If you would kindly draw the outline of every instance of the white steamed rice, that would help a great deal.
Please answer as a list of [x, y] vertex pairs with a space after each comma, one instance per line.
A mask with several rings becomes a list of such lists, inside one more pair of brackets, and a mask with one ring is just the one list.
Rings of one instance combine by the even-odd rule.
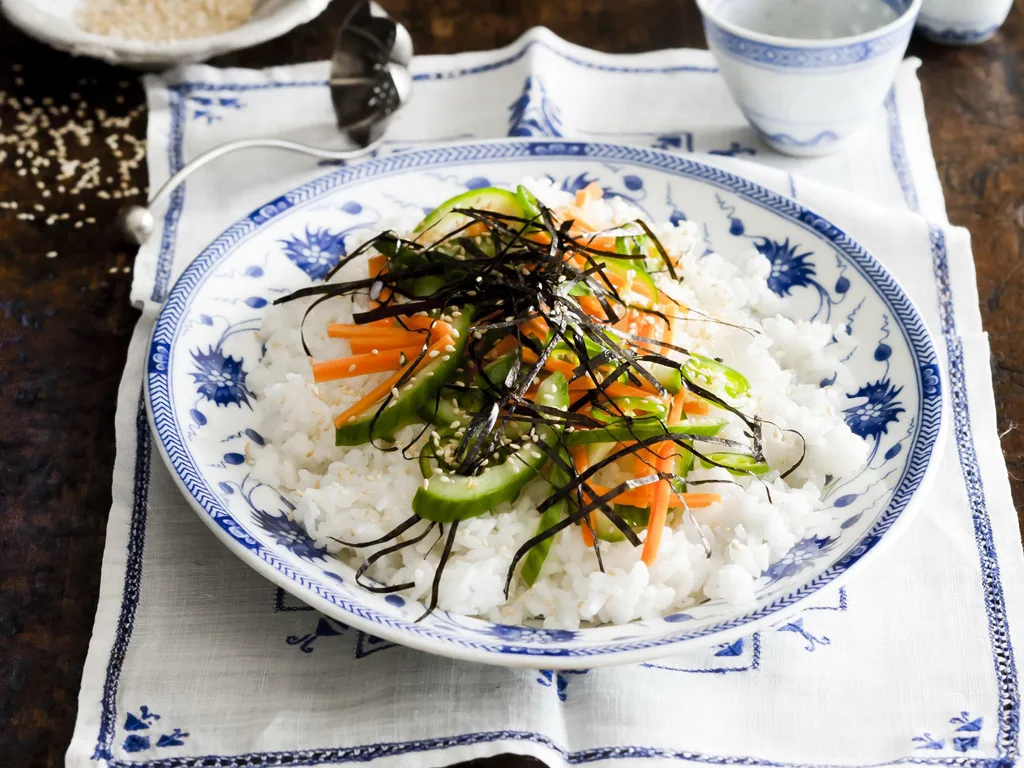
[[[781, 427], [764, 429], [765, 455], [771, 467], [787, 468], [800, 457], [800, 438], [782, 429], [798, 430], [807, 440], [806, 459], [784, 482], [775, 471], [764, 477], [771, 486], [771, 504], [759, 482], [702, 486], [700, 490], [721, 493], [722, 502], [694, 512], [713, 553], [709, 558], [692, 521], [666, 527], [656, 562], [649, 570], [629, 542], [600, 542], [605, 573], [575, 526], [557, 535], [539, 580], [529, 590], [517, 579], [507, 602], [503, 594], [506, 573], [516, 549], [537, 532], [536, 506], [551, 490], [537, 480], [514, 503], [460, 524], [451, 558], [440, 582], [440, 609], [512, 624], [541, 616], [545, 627], [576, 628], [581, 622], [618, 623], [651, 618], [716, 598], [740, 605], [752, 601], [756, 578], [810, 532], [828, 531], [833, 523], [816, 508], [826, 477], [844, 474], [865, 462], [868, 448], [845, 424], [839, 394], [850, 379], [841, 361], [852, 345], [841, 327], [790, 320], [778, 315], [779, 299], [768, 289], [769, 262], [752, 248], [731, 261], [714, 254], [703, 256], [704, 244], [694, 223], [651, 225], [667, 249], [679, 256], [682, 284], [670, 287], [681, 303], [714, 317], [762, 330], [754, 335], [718, 323], [679, 322], [675, 344], [723, 360], [749, 378], [752, 398], [742, 409]], [[298, 327], [308, 302], [297, 301], [267, 310], [260, 331], [267, 353], [246, 380], [255, 395], [266, 447], [252, 449], [253, 477], [291, 494], [295, 516], [318, 543], [355, 566], [375, 549], [347, 550], [330, 537], [358, 541], [376, 539], [411, 515], [411, 499], [422, 481], [417, 462], [368, 446], [336, 448], [331, 418], [380, 377], [316, 385], [300, 342]], [[381, 560], [369, 573], [381, 583], [415, 582], [406, 597], [428, 599], [440, 552], [433, 533], [422, 542]], [[347, 343], [319, 332], [331, 321], [350, 322], [354, 305], [342, 299], [322, 303], [306, 321], [306, 339], [317, 360], [348, 355]], [[635, 219], [639, 213], [619, 199], [592, 202], [585, 214], [592, 223], [613, 226]], [[549, 207], [569, 205], [573, 198], [543, 182], [527, 181], [526, 185]], [[724, 469], [694, 469], [692, 479], [733, 479]], [[737, 420], [721, 434], [742, 440], [742, 424]], [[419, 427], [408, 427], [396, 437], [403, 446], [417, 434]], [[364, 262], [348, 266], [344, 275], [363, 276]], [[818, 383], [838, 372], [834, 386], [821, 388]]]

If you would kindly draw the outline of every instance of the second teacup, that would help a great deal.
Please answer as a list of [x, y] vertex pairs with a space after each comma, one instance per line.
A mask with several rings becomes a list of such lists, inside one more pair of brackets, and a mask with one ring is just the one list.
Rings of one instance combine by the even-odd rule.
[[882, 104], [895, 78], [921, 5], [921, 0], [697, 0], [703, 16], [707, 42], [738, 105], [766, 142], [780, 152], [795, 155], [824, 155], [837, 149], [841, 141], [859, 129]]
[[925, 0], [916, 26], [922, 35], [936, 42], [949, 45], [971, 45], [985, 42], [997, 32], [1007, 17], [1014, 0]]

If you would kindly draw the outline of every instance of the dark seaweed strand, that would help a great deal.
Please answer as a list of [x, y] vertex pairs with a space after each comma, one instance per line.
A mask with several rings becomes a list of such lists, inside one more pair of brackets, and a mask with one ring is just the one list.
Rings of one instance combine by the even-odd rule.
[[458, 527], [459, 521], [455, 520], [450, 523], [447, 538], [437, 567], [434, 576], [431, 589], [431, 596], [429, 604], [426, 610], [421, 616], [416, 619], [417, 624], [433, 612], [437, 605], [439, 597], [439, 587], [444, 568], [450, 557]]
[[[711, 465], [727, 469], [724, 465], [714, 461], [687, 443], [686, 440], [694, 440], [693, 436], [666, 433], [635, 441], [633, 445], [627, 446], [610, 454], [604, 459], [578, 475], [579, 482], [586, 483], [603, 469], [622, 458], [663, 442], [672, 442]], [[554, 493], [538, 505], [538, 513], [542, 513], [569, 495], [574, 490], [567, 486]], [[620, 485], [622, 492], [646, 485], [653, 476], [637, 479], [625, 481]], [[708, 437], [701, 437], [700, 441], [732, 447], [745, 447], [744, 444], [722, 438]]]
[[370, 567], [383, 557], [413, 545], [425, 538], [437, 523], [432, 522], [422, 533], [411, 539], [394, 544], [373, 554], [366, 558], [356, 571], [355, 580], [358, 585], [374, 593], [383, 594], [396, 592], [415, 587], [415, 582], [404, 583], [399, 585], [385, 586], [370, 585], [361, 583], [360, 579]]
[[350, 542], [331, 536], [330, 538], [338, 543], [351, 548], [360, 548], [377, 545], [393, 539], [400, 535], [423, 519], [415, 514], [410, 517], [381, 537], [370, 541], [362, 542]]
[[[570, 477], [570, 483], [577, 498], [578, 507], [584, 505], [584, 494], [591, 499], [595, 498], [597, 494], [583, 482], [576, 482], [578, 475], [573, 462], [565, 462], [560, 453], [556, 451], [553, 456], [551, 449], [545, 445], [541, 445], [542, 449], [548, 454], [552, 461], [558, 464], [564, 473]], [[607, 504], [602, 504], [599, 509], [624, 535], [633, 546], [639, 546], [641, 542], [638, 536], [619, 515], [614, 512], [614, 508]], [[561, 435], [559, 435], [559, 442], [562, 450], [568, 454], [568, 450]]]
[[806, 439], [802, 433], [798, 430], [790, 428], [783, 428], [769, 420], [761, 420], [761, 424], [768, 424], [783, 432], [797, 435], [801, 440], [802, 446], [801, 455], [794, 465], [793, 465], [783, 473], [780, 474], [780, 479], [784, 479], [797, 469], [803, 462], [806, 458], [807, 446]]

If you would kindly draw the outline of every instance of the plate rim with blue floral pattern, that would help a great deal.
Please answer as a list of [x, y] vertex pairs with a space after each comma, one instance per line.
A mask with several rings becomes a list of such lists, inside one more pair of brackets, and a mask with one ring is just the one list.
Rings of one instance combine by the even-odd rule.
[[[279, 196], [229, 227], [193, 260], [176, 281], [155, 322], [147, 356], [144, 400], [159, 450], [174, 480], [200, 517], [231, 550], [263, 576], [329, 616], [373, 635], [419, 649], [464, 660], [502, 665], [570, 669], [640, 661], [699, 645], [726, 642], [787, 618], [823, 588], [836, 584], [893, 540], [923, 500], [923, 492], [936, 471], [935, 449], [944, 434], [943, 400], [934, 343], [916, 307], [897, 282], [870, 253], [838, 227], [797, 202], [732, 173], [681, 154], [618, 144], [563, 140], [500, 139], [409, 150], [348, 165]], [[883, 339], [904, 339], [913, 377], [897, 382], [883, 377], [846, 396], [864, 401], [848, 410], [864, 424], [862, 436], [876, 438], [872, 458], [903, 461], [901, 473], [873, 518], [861, 520], [865, 511], [852, 515], [842, 526], [860, 532], [847, 538], [806, 538], [764, 577], [770, 580], [756, 603], [716, 618], [696, 619], [703, 606], [617, 627], [558, 630], [500, 624], [438, 611], [419, 624], [420, 605], [394, 595], [373, 595], [355, 586], [338, 560], [324, 556], [288, 517], [289, 501], [273, 488], [275, 512], [253, 501], [257, 487], [241, 476], [246, 458], [231, 451], [215, 467], [198, 465], [188, 444], [208, 415], [175, 403], [173, 381], [188, 382], [199, 398], [221, 406], [238, 405], [237, 434], [262, 439], [244, 419], [244, 361], [223, 352], [220, 345], [243, 324], [225, 327], [217, 343], [187, 351], [179, 342], [189, 328], [215, 324], [208, 314], [190, 314], [194, 302], [202, 300], [206, 278], [262, 228], [342, 190], [358, 192], [359, 184], [431, 170], [465, 168], [471, 182], [503, 164], [554, 162], [577, 168], [576, 181], [599, 177], [610, 169], [635, 169], [624, 178], [624, 196], [643, 185], [642, 172], [709, 186], [726, 218], [730, 235], [743, 235], [744, 224], [723, 196], [731, 196], [757, 214], [809, 233], [830, 248], [840, 271], [832, 289], [815, 280], [815, 265], [823, 275], [829, 266], [810, 263], [793, 242], [750, 237], [753, 243], [773, 264], [776, 284], [769, 286], [782, 297], [800, 286], [817, 290], [819, 307], [841, 304], [859, 279], [885, 310]], [[881, 435], [912, 410], [905, 436], [882, 451]], [[872, 355], [888, 372], [894, 344], [879, 341]], [[858, 507], [857, 494], [837, 495], [833, 507]], [[322, 276], [319, 264], [298, 263], [310, 277]], [[806, 564], [816, 557], [829, 562], [818, 571]], [[267, 300], [245, 299], [251, 309], [261, 309]], [[348, 203], [347, 213], [358, 213], [360, 205]], [[188, 371], [175, 363], [179, 358], [193, 366]], [[262, 269], [252, 267], [251, 277], [263, 276]], [[915, 386], [917, 404], [907, 400]]]

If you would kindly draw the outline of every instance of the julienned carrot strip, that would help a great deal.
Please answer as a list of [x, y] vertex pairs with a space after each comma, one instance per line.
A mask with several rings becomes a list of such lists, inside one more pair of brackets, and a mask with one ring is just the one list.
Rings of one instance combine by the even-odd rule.
[[[587, 451], [585, 446], [578, 446], [572, 449], [572, 455], [576, 472], [580, 474], [587, 471], [590, 465], [588, 458]], [[582, 537], [586, 547], [593, 547], [595, 542], [591, 533], [590, 529], [595, 523], [595, 512], [589, 512], [588, 517], [590, 528], [585, 524], [581, 526]]]
[[401, 321], [407, 328], [418, 330], [425, 330], [429, 329], [433, 337], [438, 337], [445, 335], [455, 336], [451, 325], [444, 321], [427, 315], [418, 314], [402, 318]]
[[710, 411], [710, 404], [705, 400], [693, 398], [688, 398], [683, 405], [683, 410], [686, 414], [693, 415], [707, 415]]
[[453, 344], [453, 339], [449, 336], [444, 336], [433, 344], [418, 365], [412, 361], [362, 397], [358, 401], [336, 417], [334, 421], [334, 426], [339, 427], [362, 413], [370, 407], [387, 396], [406, 372], [415, 364], [417, 369], [432, 360], [431, 353], [435, 352], [441, 354], [446, 346]]
[[592, 296], [577, 296], [577, 301], [584, 312], [599, 319], [603, 320], [608, 319], [599, 300]]
[[[668, 481], [662, 480], [656, 483], [651, 504], [651, 511], [648, 523], [646, 537], [641, 558], [648, 567], [652, 566], [656, 559], [666, 519], [672, 492]], [[658, 470], [663, 473], [672, 473], [676, 453], [674, 444], [669, 441], [665, 441], [657, 445], [656, 450], [659, 457]], [[687, 392], [682, 389], [673, 399], [668, 420], [670, 426], [680, 421]]]
[[[381, 253], [370, 257], [368, 264], [370, 277], [376, 277], [388, 272], [388, 264], [387, 257]], [[383, 287], [380, 292], [377, 300], [371, 300], [371, 305], [375, 306], [379, 306], [389, 301], [392, 295], [391, 288]]]
[[492, 349], [490, 353], [495, 359], [502, 356], [515, 349], [519, 344], [517, 340], [514, 336], [506, 336], [499, 341]]
[[[721, 495], [717, 493], [681, 493], [682, 500], [675, 494], [670, 494], [668, 506], [673, 509], [682, 508], [684, 500], [687, 507], [694, 509], [706, 507], [721, 501]], [[650, 486], [647, 486], [621, 493], [612, 500], [615, 503], [639, 507], [648, 507], [651, 500], [641, 495], [642, 491], [647, 490]], [[588, 486], [596, 495], [603, 495], [609, 492], [612, 488], [588, 482]]]
[[330, 338], [390, 341], [402, 341], [408, 344], [418, 341], [422, 341], [426, 338], [426, 334], [405, 330], [401, 328], [387, 328], [376, 326], [336, 323], [330, 323], [327, 327], [327, 333]]
[[541, 341], [546, 339], [550, 329], [543, 317], [536, 317], [524, 322], [520, 327], [523, 332], [533, 335]]
[[[375, 348], [379, 352], [386, 350], [399, 349], [408, 346], [412, 346], [412, 343], [403, 340], [383, 341], [368, 339], [353, 339], [349, 341], [350, 349], [353, 355], [371, 354]], [[421, 346], [423, 342], [428, 340], [425, 334], [417, 340]]]
[[[650, 449], [641, 449], [633, 453], [633, 469], [635, 478], [643, 478], [655, 473], [659, 456]], [[631, 492], [636, 506], [645, 507], [650, 505], [651, 501], [652, 485], [645, 485]]]
[[417, 357], [422, 349], [421, 345], [381, 351], [377, 354], [358, 354], [337, 359], [313, 363], [314, 381], [318, 383], [382, 372], [398, 369]]
[[544, 368], [551, 371], [562, 373], [568, 380], [574, 375], [575, 366], [569, 362], [549, 356], [545, 361]]
[[721, 495], [717, 493], [683, 493], [680, 500], [674, 493], [670, 501], [670, 506], [682, 508], [684, 502], [688, 508], [702, 508], [721, 502]]
[[643, 398], [656, 397], [653, 387], [648, 384], [650, 390], [633, 386], [616, 383], [612, 383], [606, 387], [605, 392], [611, 397], [638, 397]]
[[604, 278], [594, 277], [599, 280], [605, 279], [617, 289], [628, 289], [640, 294], [650, 301], [655, 297], [647, 284], [624, 277], [610, 270], [602, 270]]
[[577, 191], [575, 195], [575, 206], [583, 206], [593, 201], [603, 198], [603, 189], [596, 182], [592, 182], [585, 187]]

